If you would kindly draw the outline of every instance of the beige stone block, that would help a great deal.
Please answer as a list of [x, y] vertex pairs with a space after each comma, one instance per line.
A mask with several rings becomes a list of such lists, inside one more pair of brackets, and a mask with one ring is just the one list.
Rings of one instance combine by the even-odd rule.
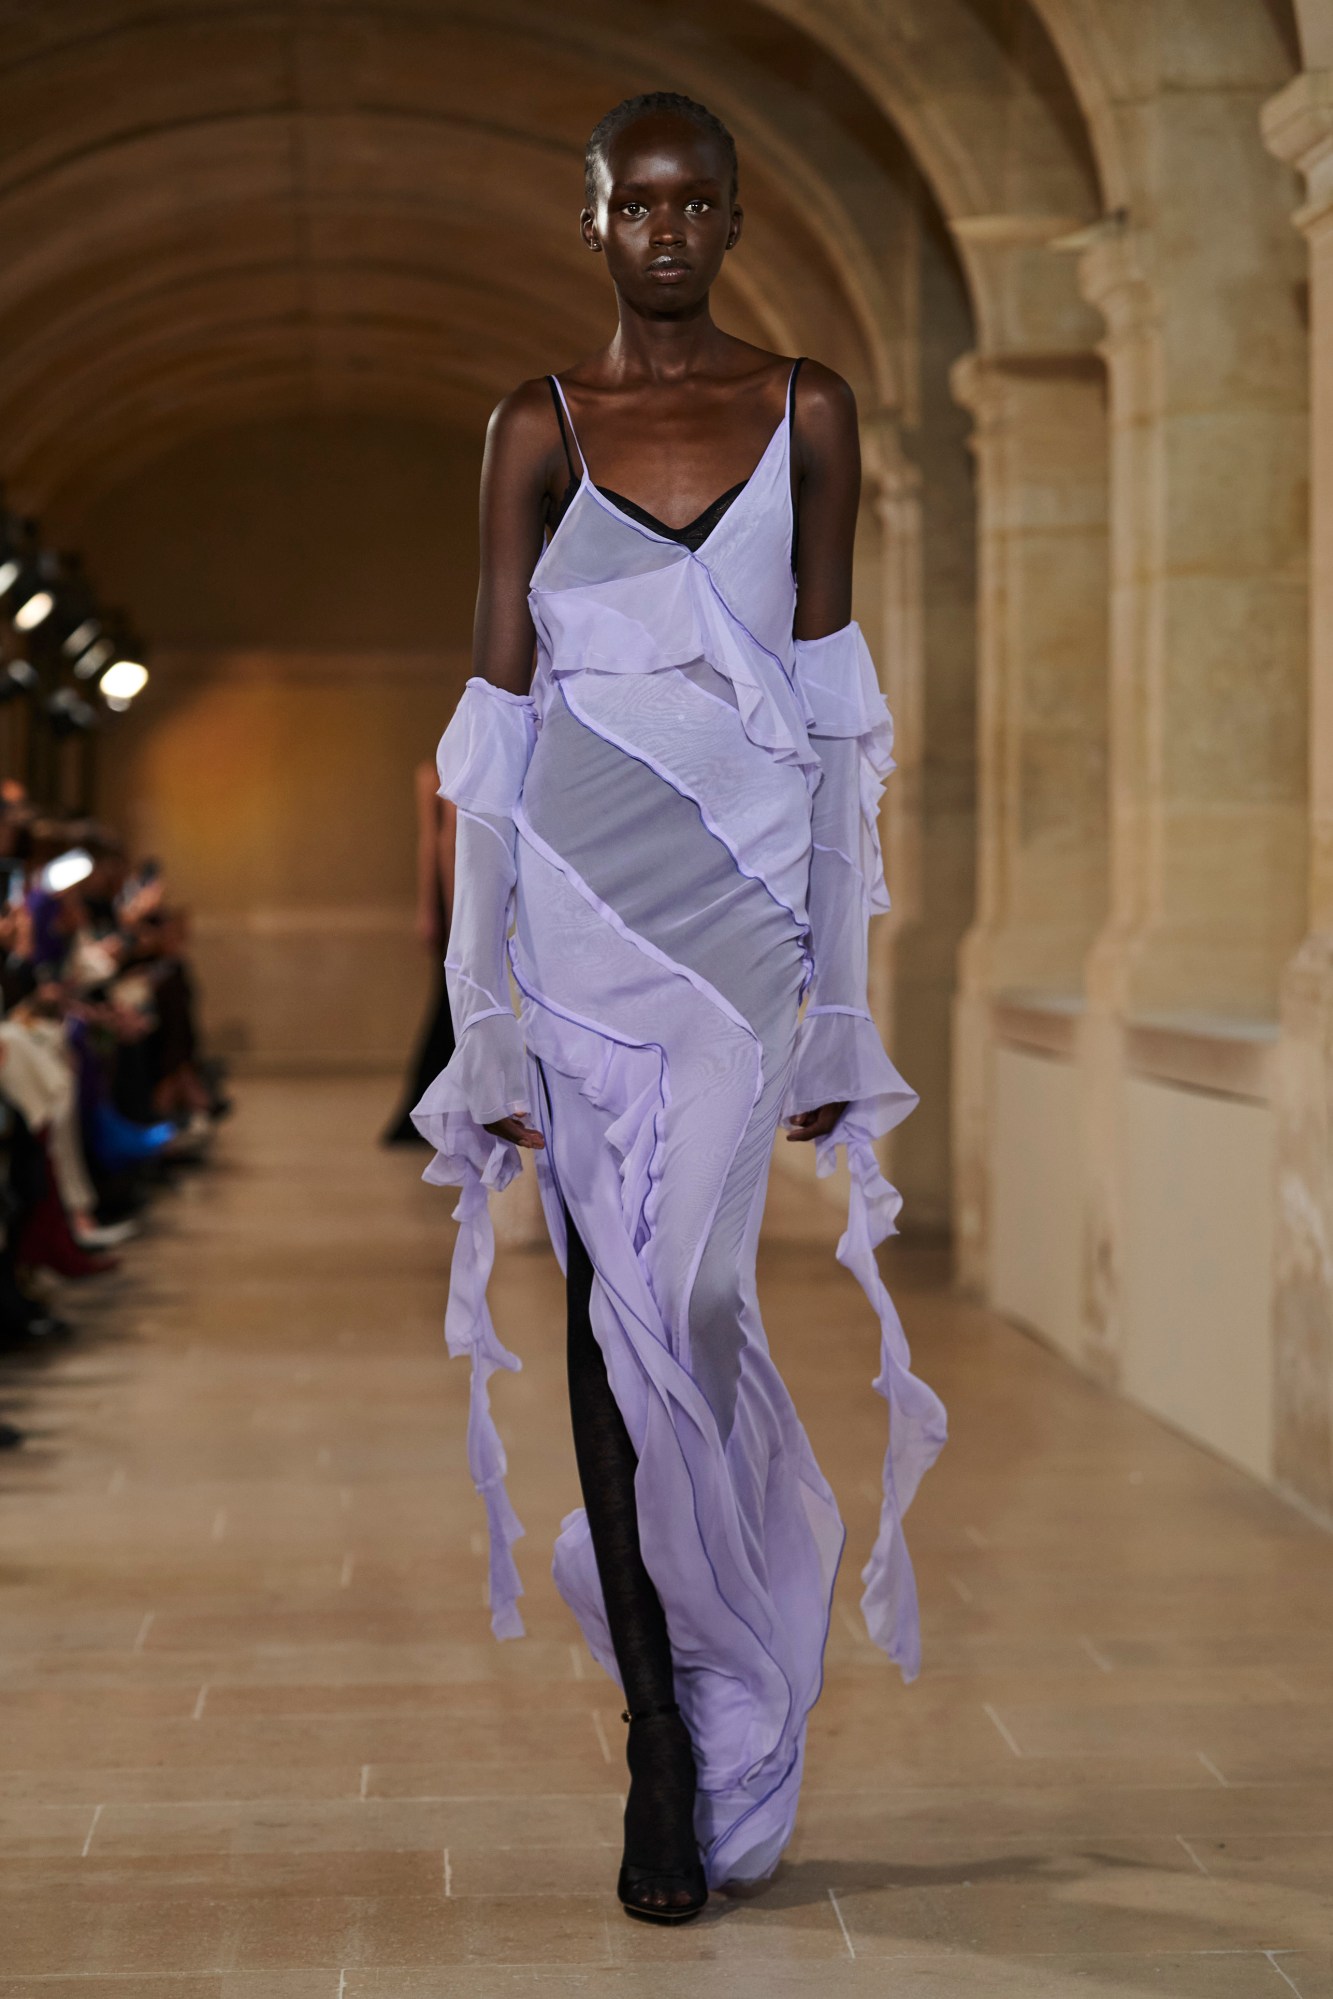
[[1212, 92], [1277, 91], [1301, 60], [1294, 17], [1290, 22], [1263, 9], [1255, 14], [1238, 12], [1227, 20], [1225, 34], [1199, 34], [1197, 21], [1171, 10], [1154, 13], [1153, 50], [1159, 87], [1165, 92]]
[[1037, 374], [1006, 398], [1012, 408], [1001, 420], [1000, 476], [987, 491], [985, 517], [988, 530], [1005, 537], [1104, 535], [1107, 522], [1105, 383], [1098, 373], [1090, 379], [1081, 372], [1071, 383]]
[[1131, 1079], [1124, 1084], [1124, 1381], [1127, 1392], [1176, 1423], [1186, 1423], [1223, 1454], [1264, 1478], [1272, 1474], [1272, 1407], [1269, 1296], [1271, 1277], [1273, 1128], [1270, 1110]]
[[991, 1127], [991, 1176], [994, 1205], [989, 1293], [996, 1308], [1046, 1336], [1072, 1358], [1081, 1352], [1079, 1098], [1077, 1078], [1070, 1064], [1046, 1056], [997, 1047], [994, 1056], [995, 1089]]
[[[1262, 361], [1270, 337], [1290, 365], [1299, 353], [1297, 300], [1275, 288], [1265, 307], [1257, 299], [1264, 265], [1298, 277], [1304, 265], [1298, 237], [1282, 225], [1300, 200], [1294, 173], [1266, 152], [1259, 130], [1259, 107], [1266, 93], [1261, 89], [1162, 93], [1144, 117], [1153, 139], [1153, 162], [1161, 194], [1153, 218], [1153, 257], [1163, 280], [1182, 302], [1199, 283], [1222, 282], [1240, 287], [1236, 297], [1252, 294], [1257, 314], [1246, 326], [1226, 326], [1215, 321], [1197, 328], [1198, 389], [1210, 378], [1236, 394], [1247, 379], [1263, 399], [1297, 389], [1297, 379], [1283, 370], [1266, 379], [1252, 365]], [[1188, 316], [1177, 307], [1172, 326], [1162, 325], [1182, 357]], [[1227, 189], [1227, 227], [1212, 226], [1219, 187]], [[1238, 371], [1213, 373], [1217, 361]], [[1247, 349], [1251, 369], [1242, 360]]]
[[348, 1969], [360, 1966], [393, 1969], [485, 1961], [536, 1966], [608, 1962], [607, 1930], [602, 1897], [451, 1899], [437, 1896], [367, 1897], [254, 1898], [240, 1905], [234, 1945], [236, 1967], [253, 1970], [301, 1966], [322, 1961]]
[[1305, 790], [1306, 710], [1304, 617], [1306, 604], [1303, 580], [1296, 578], [1177, 574], [1166, 585], [1164, 642], [1166, 666], [1162, 719], [1162, 783], [1169, 800], [1192, 798], [1231, 805], [1268, 801], [1301, 803]]
[[[1048, 1958], [999, 1955], [984, 1950], [977, 1955], [908, 1952], [893, 1959], [893, 1991], [904, 1999], [1063, 1999], [1073, 1979], [1086, 1999], [1141, 1999], [1146, 1992], [1172, 1999], [1252, 1999], [1274, 1985], [1274, 1999], [1281, 1999], [1282, 1984], [1269, 1959], [1258, 1950], [1221, 1958], [1216, 1952], [1162, 1952], [1140, 1955], [1070, 1953]], [[345, 1999], [516, 1999], [527, 1990], [528, 1972], [501, 1973], [462, 1967], [445, 1973], [351, 1973]], [[767, 1961], [748, 1969], [729, 1960], [713, 1965], [696, 1961], [690, 1967], [690, 1989], [702, 1999], [797, 1999], [811, 1987], [809, 1967]], [[556, 1999], [673, 1999], [680, 1982], [665, 1964], [617, 1965], [613, 1969], [564, 1972], [556, 1966], [543, 1975], [544, 1988]], [[884, 1962], [847, 1960], [820, 1965], [820, 1999], [878, 1999], [884, 1988]], [[1294, 1953], [1280, 1960], [1304, 1979], [1323, 1961], [1310, 1954]], [[1325, 1985], [1315, 1986], [1316, 1999], [1328, 1999]]]
[[1232, 405], [1208, 411], [1169, 412], [1163, 419], [1162, 438], [1170, 460], [1166, 479], [1165, 560], [1173, 576], [1223, 577], [1234, 584], [1249, 576], [1260, 582], [1273, 575], [1300, 587], [1308, 545], [1307, 416], [1299, 408], [1286, 411]]
[[[1165, 856], [1159, 892], [1164, 913], [1184, 948], [1206, 948], [1211, 935], [1221, 953], [1241, 946], [1248, 932], [1259, 952], [1268, 955], [1275, 971], [1301, 928], [1305, 882], [1300, 839], [1302, 816], [1298, 804], [1269, 806], [1243, 801], [1184, 805], [1155, 814]], [[1238, 982], [1233, 1011], [1274, 1017], [1271, 1002], [1257, 1008]], [[1224, 987], [1210, 998], [1221, 1010], [1227, 1002]], [[1202, 987], [1195, 998], [1209, 1004]], [[1188, 992], [1177, 1004], [1189, 1004]]]
[[[98, 1999], [337, 1999], [338, 1975], [328, 1968], [305, 1971], [182, 1976], [168, 1974], [162, 1977], [138, 1972], [125, 1977], [97, 1975]], [[43, 1999], [87, 1999], [89, 1979], [81, 1976], [71, 1979], [43, 1977], [41, 1984]], [[31, 1981], [0, 1978], [0, 1999], [27, 1999], [33, 1988]]]
[[[1000, 351], [1030, 352], [1092, 350], [1102, 331], [1098, 313], [1079, 296], [1074, 259], [1051, 254], [1044, 231], [1042, 239], [1018, 251], [1008, 245], [994, 251], [978, 245], [971, 260], [982, 276], [987, 338]], [[1051, 212], [1050, 235], [1057, 235], [1092, 212], [1090, 190], [1065, 188], [1065, 194], [1076, 193], [1079, 212], [1072, 211], [1066, 203]]]

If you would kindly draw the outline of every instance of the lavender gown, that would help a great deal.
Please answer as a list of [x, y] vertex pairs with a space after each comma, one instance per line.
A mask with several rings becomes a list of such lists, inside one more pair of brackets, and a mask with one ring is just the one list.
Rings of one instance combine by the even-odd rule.
[[[776, 1865], [795, 1818], [807, 1715], [819, 1692], [831, 1592], [844, 1534], [834, 1499], [768, 1352], [755, 1285], [757, 1243], [773, 1142], [782, 1116], [841, 1100], [850, 1106], [816, 1157], [826, 1175], [845, 1146], [851, 1177], [849, 1221], [836, 1255], [858, 1278], [881, 1324], [880, 1391], [891, 1410], [879, 1533], [862, 1576], [867, 1630], [910, 1680], [919, 1668], [919, 1619], [901, 1518], [946, 1435], [943, 1405], [912, 1373], [903, 1330], [876, 1268], [873, 1246], [894, 1230], [900, 1199], [881, 1174], [871, 1145], [917, 1102], [885, 1054], [867, 1007], [867, 918], [888, 907], [877, 830], [877, 805], [891, 762], [892, 723], [857, 625], [812, 642], [795, 641], [789, 422], [783, 419], [749, 480], [696, 552], [630, 516], [584, 475], [531, 580], [539, 659], [529, 698], [471, 678], [439, 746], [440, 791], [458, 806], [456, 901], [446, 969], [459, 1047], [412, 1113], [437, 1152], [423, 1177], [462, 1188], [445, 1326], [450, 1352], [473, 1356], [469, 1464], [490, 1516], [490, 1608], [497, 1637], [521, 1635], [513, 1543], [522, 1531], [504, 1492], [505, 1458], [488, 1402], [492, 1373], [520, 1365], [498, 1340], [484, 1296], [495, 1249], [487, 1199], [520, 1169], [519, 1151], [482, 1127], [520, 1109], [541, 1125], [547, 1148], [532, 1155], [556, 1255], [565, 1264], [563, 1199], [594, 1265], [590, 1320], [638, 1458], [636, 1497], [643, 1558], [665, 1608], [679, 1697], [699, 1762], [698, 1834], [710, 1883], [760, 1879]], [[599, 1663], [617, 1677], [590, 1537], [581, 1509], [562, 1522], [554, 1576]]]

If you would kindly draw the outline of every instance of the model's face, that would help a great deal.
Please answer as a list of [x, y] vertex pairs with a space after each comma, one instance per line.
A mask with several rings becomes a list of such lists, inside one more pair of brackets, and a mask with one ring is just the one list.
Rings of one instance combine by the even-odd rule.
[[596, 207], [583, 210], [580, 227], [587, 246], [604, 254], [616, 288], [636, 309], [658, 315], [682, 313], [698, 305], [706, 296], [740, 231], [743, 211], [732, 201], [729, 162], [721, 145], [705, 130], [671, 113], [652, 113], [635, 120], [614, 137], [598, 179]]

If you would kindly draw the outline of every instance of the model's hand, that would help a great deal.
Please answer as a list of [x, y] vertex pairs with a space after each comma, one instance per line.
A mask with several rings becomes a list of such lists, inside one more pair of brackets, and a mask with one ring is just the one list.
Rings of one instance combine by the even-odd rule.
[[794, 1114], [787, 1122], [786, 1136], [789, 1142], [800, 1142], [814, 1140], [830, 1134], [847, 1107], [846, 1101], [825, 1105], [816, 1110]]
[[485, 1129], [500, 1138], [526, 1149], [544, 1149], [545, 1141], [541, 1133], [528, 1124], [525, 1113], [519, 1113], [485, 1125]]

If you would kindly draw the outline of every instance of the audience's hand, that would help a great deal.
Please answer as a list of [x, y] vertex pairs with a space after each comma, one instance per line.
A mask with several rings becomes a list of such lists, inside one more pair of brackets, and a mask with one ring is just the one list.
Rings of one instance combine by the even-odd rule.
[[148, 881], [132, 887], [123, 898], [121, 904], [121, 914], [126, 927], [132, 929], [144, 918], [152, 914], [160, 907], [164, 893], [164, 878], [158, 875]]

